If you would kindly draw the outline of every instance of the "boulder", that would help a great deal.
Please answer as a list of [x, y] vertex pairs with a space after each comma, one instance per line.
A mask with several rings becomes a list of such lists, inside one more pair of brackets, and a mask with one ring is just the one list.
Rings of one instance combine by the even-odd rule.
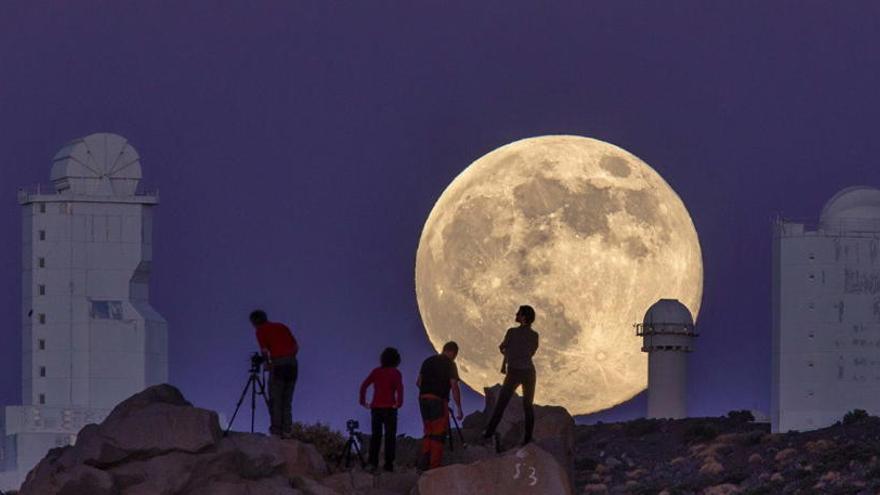
[[[569, 479], [573, 480], [574, 467], [575, 421], [565, 408], [557, 406], [548, 406], [534, 405], [535, 423], [533, 439], [536, 444], [555, 457], [567, 472]], [[505, 410], [497, 429], [503, 450], [518, 445], [523, 441], [524, 431], [524, 416], [522, 398], [515, 393]], [[501, 384], [488, 388], [484, 388], [485, 400], [485, 410], [469, 415], [462, 424], [468, 430], [482, 431], [491, 416], [501, 390]]]
[[66, 451], [59, 461], [65, 467], [81, 464], [85, 464], [100, 468], [107, 468], [130, 458], [142, 459], [172, 452], [197, 453], [215, 446], [222, 436], [217, 413], [194, 407], [184, 399], [178, 390], [166, 384], [151, 387], [120, 403], [100, 425], [88, 425], [79, 432], [75, 447]]
[[52, 494], [57, 495], [114, 495], [118, 493], [111, 475], [105, 472], [90, 466], [81, 465], [65, 471], [50, 474], [44, 469], [38, 472], [34, 469], [28, 476], [20, 491], [21, 495], [35, 494], [46, 495]]
[[489, 493], [503, 493], [507, 495], [541, 494], [568, 495], [573, 492], [566, 471], [555, 458], [537, 445], [530, 444], [522, 448], [509, 451], [501, 456], [466, 465], [452, 465], [431, 470], [423, 474], [418, 480], [416, 494], [421, 495], [481, 495]]
[[342, 495], [360, 494], [366, 492], [374, 487], [374, 477], [368, 473], [354, 469], [354, 470], [334, 474], [325, 478], [322, 482], [323, 485]]
[[125, 463], [117, 466], [109, 470], [118, 487], [127, 495], [143, 494], [168, 495], [179, 493], [187, 487], [198, 463], [198, 455], [184, 453], [172, 453], [144, 460]]
[[266, 479], [256, 480], [220, 481], [215, 481], [203, 486], [187, 491], [187, 495], [297, 495], [303, 495], [300, 491], [292, 487], [288, 479], [281, 477], [275, 477]]
[[193, 407], [174, 387], [162, 385], [147, 389], [119, 404], [101, 425], [87, 425], [80, 432], [75, 445], [53, 450], [31, 471], [21, 490], [21, 495], [76, 494], [170, 495], [200, 493], [239, 494], [252, 493], [285, 495], [301, 493], [289, 484], [292, 477], [322, 478], [328, 470], [323, 458], [314, 446], [293, 440], [283, 440], [259, 434], [234, 433], [223, 438], [216, 413]]
[[703, 495], [732, 495], [736, 494], [741, 493], [742, 490], [736, 485], [728, 483], [717, 485], [708, 487], [703, 491]]
[[301, 476], [295, 476], [291, 481], [292, 486], [300, 491], [304, 495], [341, 495], [336, 491], [312, 479]]

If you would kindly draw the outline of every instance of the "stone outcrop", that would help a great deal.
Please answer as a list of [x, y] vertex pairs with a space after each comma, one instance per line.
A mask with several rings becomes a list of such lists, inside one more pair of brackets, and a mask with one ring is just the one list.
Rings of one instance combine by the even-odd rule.
[[261, 435], [236, 433], [223, 437], [216, 413], [193, 407], [173, 386], [159, 385], [148, 389], [120, 403], [101, 425], [90, 425], [81, 430], [75, 445], [53, 450], [29, 474], [20, 492], [24, 495], [73, 494], [93, 494], [154, 495], [188, 493], [235, 494], [242, 493], [291, 494], [298, 493], [289, 482], [292, 477], [303, 476], [318, 479], [326, 475], [327, 468], [323, 459], [313, 446], [292, 440], [282, 440]]
[[506, 495], [549, 495], [568, 495], [572, 493], [567, 473], [554, 457], [535, 444], [530, 444], [525, 447], [508, 451], [503, 455], [464, 465], [451, 465], [429, 471], [420, 477], [416, 486], [418, 495], [482, 495], [492, 493], [502, 493]]
[[[120, 403], [102, 423], [89, 425], [80, 432], [75, 445], [52, 450], [29, 474], [20, 495], [251, 495], [385, 495], [495, 493], [523, 494], [532, 493], [565, 495], [571, 493], [571, 485], [565, 469], [556, 458], [536, 443], [498, 455], [494, 448], [469, 442], [480, 436], [477, 430], [463, 430], [469, 445], [465, 448], [457, 435], [455, 450], [447, 452], [446, 463], [464, 463], [433, 470], [421, 475], [404, 461], [399, 463], [395, 472], [366, 473], [358, 467], [346, 471], [330, 473], [324, 458], [312, 444], [255, 434], [234, 432], [224, 437], [216, 413], [191, 406], [174, 386], [160, 385], [148, 389]], [[419, 446], [417, 439], [400, 439], [398, 443], [411, 450]], [[566, 431], [553, 426], [545, 431]]]
[[[567, 472], [569, 479], [573, 479], [574, 468], [575, 426], [574, 420], [565, 408], [557, 406], [547, 406], [535, 405], [534, 409], [535, 415], [535, 426], [533, 434], [533, 441], [544, 450], [554, 456]], [[524, 416], [522, 398], [515, 394], [508, 405], [496, 431], [500, 438], [502, 451], [520, 445], [524, 436]], [[476, 441], [491, 416], [501, 390], [500, 384], [485, 389], [485, 406], [482, 412], [469, 415], [463, 422], [463, 427], [472, 434]]]

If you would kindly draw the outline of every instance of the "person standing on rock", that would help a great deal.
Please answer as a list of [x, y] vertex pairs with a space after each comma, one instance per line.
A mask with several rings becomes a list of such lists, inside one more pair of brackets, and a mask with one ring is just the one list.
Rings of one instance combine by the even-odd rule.
[[418, 467], [422, 470], [432, 469], [441, 466], [443, 449], [449, 423], [449, 399], [450, 389], [457, 408], [456, 418], [460, 421], [463, 417], [459, 385], [459, 376], [455, 362], [459, 349], [455, 342], [450, 341], [444, 345], [440, 354], [427, 358], [422, 364], [417, 380], [420, 393], [419, 398], [419, 405], [424, 428], [424, 434]]
[[508, 329], [504, 339], [499, 348], [505, 359], [505, 365], [501, 371], [507, 373], [491, 418], [484, 433], [484, 440], [492, 438], [505, 410], [517, 387], [521, 385], [523, 393], [523, 404], [525, 420], [525, 433], [523, 446], [531, 441], [534, 428], [534, 414], [533, 405], [536, 383], [536, 370], [532, 359], [539, 346], [539, 334], [531, 328], [536, 316], [534, 309], [530, 305], [519, 306], [515, 319], [520, 326]]
[[[371, 410], [371, 437], [369, 455], [369, 464], [374, 472], [378, 469], [378, 459], [384, 431], [384, 471], [392, 472], [395, 458], [397, 428], [398, 410], [403, 405], [403, 386], [401, 372], [396, 368], [400, 365], [401, 357], [397, 349], [388, 346], [382, 353], [380, 357], [380, 367], [374, 369], [361, 385], [359, 395], [359, 402], [362, 406]], [[366, 392], [369, 385], [373, 385], [373, 395], [369, 407], [366, 401]]]
[[269, 405], [271, 422], [270, 435], [288, 438], [292, 433], [292, 421], [291, 404], [298, 374], [298, 365], [296, 357], [299, 349], [298, 343], [287, 326], [283, 324], [269, 321], [266, 312], [262, 310], [255, 310], [250, 315], [249, 319], [255, 330], [256, 337], [270, 374], [269, 381]]

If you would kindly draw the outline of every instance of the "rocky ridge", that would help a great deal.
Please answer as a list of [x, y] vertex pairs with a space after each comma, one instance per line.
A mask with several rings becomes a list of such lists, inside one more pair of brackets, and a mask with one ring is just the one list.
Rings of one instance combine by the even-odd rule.
[[[52, 450], [29, 474], [19, 495], [209, 495], [410, 495], [503, 493], [512, 494], [572, 494], [574, 427], [572, 417], [557, 408], [538, 408], [537, 417], [544, 424], [534, 443], [521, 448], [511, 441], [509, 450], [497, 453], [492, 445], [478, 445], [480, 419], [486, 414], [467, 418], [468, 426], [461, 432], [470, 443], [465, 449], [461, 443], [446, 457], [446, 466], [420, 474], [414, 468], [418, 453], [418, 440], [404, 437], [399, 438], [399, 463], [393, 473], [369, 474], [358, 467], [348, 470], [335, 470], [335, 463], [325, 459], [314, 445], [296, 440], [283, 440], [259, 434], [233, 433], [224, 437], [216, 413], [192, 406], [173, 386], [158, 384], [120, 403], [100, 425], [89, 425], [80, 432], [75, 445]], [[508, 433], [522, 427], [514, 418], [507, 418], [502, 431]]]

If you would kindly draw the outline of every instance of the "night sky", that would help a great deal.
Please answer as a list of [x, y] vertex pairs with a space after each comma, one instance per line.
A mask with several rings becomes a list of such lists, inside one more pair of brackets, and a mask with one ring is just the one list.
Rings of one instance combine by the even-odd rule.
[[[20, 402], [20, 215], [16, 189], [48, 180], [52, 155], [69, 140], [99, 131], [123, 134], [141, 154], [146, 188], [159, 187], [161, 204], [156, 211], [152, 303], [170, 322], [170, 379], [193, 403], [230, 414], [247, 374], [248, 356], [256, 347], [246, 314], [256, 306], [292, 327], [301, 344], [300, 377], [294, 401], [294, 419], [327, 422], [339, 429], [350, 416], [365, 421], [369, 414], [356, 405], [357, 388], [388, 344], [401, 348], [407, 394], [401, 419], [404, 430], [415, 433], [419, 423], [414, 383], [419, 363], [433, 351], [420, 322], [414, 291], [414, 260], [421, 229], [436, 199], [455, 176], [477, 157], [513, 140], [544, 134], [577, 134], [605, 140], [634, 153], [656, 169], [679, 194], [692, 215], [704, 251], [705, 283], [698, 349], [690, 358], [689, 404], [691, 415], [720, 415], [732, 409], [769, 410], [771, 221], [779, 212], [792, 219], [816, 219], [824, 202], [843, 186], [880, 184], [878, 124], [880, 109], [880, 8], [875, 2], [567, 2], [455, 2], [0, 2], [0, 233], [0, 277], [6, 289], [0, 293], [0, 404]], [[642, 415], [645, 402], [643, 396], [600, 417], [611, 419]], [[468, 409], [482, 407], [478, 395], [468, 393]]]

